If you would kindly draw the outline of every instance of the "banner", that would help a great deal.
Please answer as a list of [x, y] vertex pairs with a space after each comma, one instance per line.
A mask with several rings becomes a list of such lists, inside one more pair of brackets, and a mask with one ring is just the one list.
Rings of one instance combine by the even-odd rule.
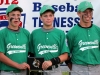
[[[23, 11], [21, 15], [21, 23], [19, 23], [23, 26], [22, 27], [30, 31], [31, 32], [35, 29], [39, 28], [43, 26], [43, 24], [39, 18], [40, 16], [40, 12], [39, 14], [40, 8], [44, 5], [51, 5], [54, 9], [56, 11], [55, 16], [54, 23], [53, 21], [53, 26], [59, 29], [61, 29], [65, 31], [66, 32], [67, 32], [79, 22], [79, 17], [77, 15], [77, 7], [80, 2], [84, 0], [0, 0], [0, 29], [1, 29], [8, 25], [8, 23], [6, 17], [6, 11], [7, 7], [11, 4], [17, 4], [24, 9], [23, 10]], [[93, 13], [93, 17], [92, 22], [97, 25], [100, 26], [99, 23], [100, 25], [100, 17], [98, 16], [99, 14], [100, 3], [99, 0], [98, 1], [98, 2], [94, 0], [87, 0], [90, 1], [93, 5], [94, 9]]]

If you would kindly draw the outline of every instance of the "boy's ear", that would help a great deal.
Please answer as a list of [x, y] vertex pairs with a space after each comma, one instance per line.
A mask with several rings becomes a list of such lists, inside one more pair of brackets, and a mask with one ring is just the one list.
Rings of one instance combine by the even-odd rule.
[[39, 17], [42, 22], [42, 16]]
[[80, 16], [80, 12], [77, 12], [77, 15]]

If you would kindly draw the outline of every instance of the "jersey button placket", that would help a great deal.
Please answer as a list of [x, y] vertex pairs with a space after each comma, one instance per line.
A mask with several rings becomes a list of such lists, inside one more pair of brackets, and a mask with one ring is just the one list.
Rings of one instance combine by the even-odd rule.
[[46, 33], [47, 35], [46, 39], [48, 40], [48, 33]]
[[18, 42], [18, 38], [17, 35], [19, 34], [16, 34], [16, 39]]
[[88, 35], [90, 38], [89, 30], [88, 28]]

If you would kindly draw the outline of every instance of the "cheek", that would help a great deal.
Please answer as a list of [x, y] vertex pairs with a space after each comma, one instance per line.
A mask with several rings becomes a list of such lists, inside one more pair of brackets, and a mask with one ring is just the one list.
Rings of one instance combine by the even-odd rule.
[[82, 20], [86, 17], [84, 15], [80, 15], [80, 20]]
[[44, 19], [40, 20], [44, 23], [46, 23], [46, 19]]
[[90, 16], [88, 16], [82, 15], [81, 18], [84, 19], [88, 17]]
[[52, 17], [52, 20], [54, 20], [54, 17]]
[[21, 17], [22, 16], [17, 17], [20, 19]]
[[10, 20], [10, 16], [9, 18], [6, 19], [9, 20]]
[[10, 21], [13, 21], [14, 19], [15, 18], [10, 18]]
[[93, 13], [91, 16], [92, 19], [93, 15]]
[[82, 15], [82, 18], [85, 18], [85, 15]]
[[49, 20], [54, 21], [54, 17], [50, 17], [52, 18]]
[[20, 18], [17, 19], [20, 21]]

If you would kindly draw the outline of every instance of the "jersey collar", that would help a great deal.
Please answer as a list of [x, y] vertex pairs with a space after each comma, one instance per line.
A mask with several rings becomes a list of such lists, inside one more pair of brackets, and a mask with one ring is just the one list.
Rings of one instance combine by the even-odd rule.
[[79, 23], [78, 25], [79, 27], [84, 28], [90, 28], [94, 25], [91, 23], [91, 26], [87, 27], [82, 27]]
[[19, 26], [18, 30], [14, 30], [7, 27], [8, 30], [15, 32], [19, 32], [20, 31], [20, 27]]
[[55, 29], [54, 28], [54, 27], [50, 29], [45, 29], [42, 27], [41, 29], [45, 32], [50, 32]]

